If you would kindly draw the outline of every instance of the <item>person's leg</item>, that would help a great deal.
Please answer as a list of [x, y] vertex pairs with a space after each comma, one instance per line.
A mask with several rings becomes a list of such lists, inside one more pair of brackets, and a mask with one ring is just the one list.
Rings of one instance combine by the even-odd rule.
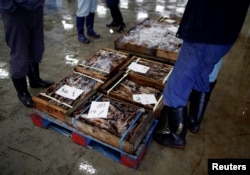
[[94, 29], [94, 25], [95, 13], [97, 6], [97, 0], [91, 0], [90, 12], [89, 13], [87, 17], [86, 18], [86, 22], [87, 32], [88, 36], [90, 36], [94, 38], [100, 38], [100, 35], [95, 32]]
[[119, 21], [118, 24], [119, 22], [119, 27], [117, 31], [118, 32], [120, 33], [121, 32], [125, 29], [126, 26], [123, 20], [123, 19], [119, 6], [117, 6], [116, 11], [117, 21]]
[[223, 45], [201, 44], [195, 44], [183, 42], [183, 44], [177, 60], [174, 66], [174, 68], [164, 88], [163, 95], [164, 103], [169, 106], [174, 107], [186, 106], [191, 92], [193, 90], [204, 92], [209, 92], [210, 88], [209, 76], [213, 69], [215, 64], [228, 52], [232, 45], [233, 44]]
[[34, 24], [31, 27], [31, 40], [30, 55], [29, 71], [28, 74], [30, 87], [35, 88], [46, 88], [52, 85], [54, 82], [46, 80], [42, 80], [40, 77], [39, 64], [41, 62], [44, 50], [44, 39], [43, 20], [43, 8], [41, 7], [33, 13], [33, 17], [31, 22]]
[[90, 40], [86, 37], [84, 33], [84, 29], [85, 17], [78, 17], [77, 15], [76, 20], [77, 32], [78, 36], [78, 40], [83, 43], [86, 44], [90, 43]]
[[108, 24], [105, 25], [108, 27], [118, 27], [119, 25], [119, 23], [116, 17], [117, 15], [116, 16], [116, 12], [115, 8], [109, 7], [112, 19], [112, 21]]
[[33, 100], [32, 102], [31, 96], [27, 88], [26, 75], [28, 74], [29, 66], [29, 48], [31, 44], [30, 41], [30, 34], [29, 27], [31, 14], [19, 8], [18, 8], [12, 13], [2, 13], [2, 19], [4, 24], [5, 38], [6, 42], [10, 49], [10, 62], [9, 60], [10, 68], [10, 72], [11, 78], [19, 99], [25, 106], [30, 107], [34, 107]]
[[209, 78], [210, 88], [209, 92], [202, 92], [194, 90], [193, 89], [190, 95], [190, 102], [188, 120], [188, 129], [193, 133], [198, 133], [199, 129], [200, 129], [200, 125], [204, 116], [205, 111], [212, 92], [217, 81], [217, 77], [223, 61], [222, 60], [224, 59], [220, 59], [216, 64], [214, 67], [213, 71], [210, 73]]
[[111, 15], [112, 19], [112, 21], [108, 24], [105, 25], [108, 27], [118, 27], [119, 25], [119, 23], [116, 17], [117, 15], [116, 16], [116, 11], [115, 9], [117, 5], [118, 7], [119, 2], [116, 6], [115, 1], [113, 0], [106, 0], [106, 4], [107, 6], [110, 10]]
[[210, 73], [209, 78], [209, 82], [212, 83], [216, 81], [217, 79], [218, 74], [223, 62], [223, 58], [219, 60], [214, 67], [213, 71]]
[[106, 25], [108, 27], [119, 27], [117, 31], [118, 32], [122, 32], [126, 26], [123, 20], [123, 19], [119, 6], [120, 1], [118, 0], [107, 0], [106, 2], [108, 7], [109, 7], [111, 14], [112, 18], [112, 22], [111, 23]]
[[218, 45], [197, 44], [193, 43], [184, 42], [178, 58], [176, 62], [173, 70], [165, 86], [163, 94], [163, 98], [165, 107], [171, 110], [166, 113], [162, 113], [162, 117], [169, 117], [169, 125], [179, 126], [177, 127], [169, 126], [170, 132], [165, 132], [167, 128], [164, 130], [157, 130], [154, 137], [155, 141], [168, 147], [183, 148], [185, 145], [186, 121], [185, 117], [187, 116], [185, 108], [186, 108], [190, 93], [194, 89], [198, 91], [207, 92], [209, 91], [209, 73], [212, 72], [214, 66], [218, 61], [222, 57], [226, 54], [229, 49], [230, 49], [231, 45], [222, 46]]
[[76, 15], [76, 23], [78, 38], [79, 41], [85, 44], [86, 44], [90, 43], [89, 39], [84, 35], [84, 29], [85, 19], [88, 14], [89, 14], [90, 8], [90, 1], [86, 0], [77, 0], [78, 10], [77, 8]]
[[175, 107], [182, 107], [187, 105], [188, 99], [195, 82], [198, 78], [202, 68], [202, 64], [198, 55], [197, 54], [197, 48], [196, 44], [187, 42], [183, 42], [183, 44], [176, 62], [170, 76], [165, 85], [163, 92], [163, 96], [164, 104], [168, 106]]
[[125, 29], [126, 26], [124, 22], [122, 14], [119, 7], [120, 1], [121, 0], [115, 0], [116, 4], [115, 2], [115, 10], [116, 16], [119, 26], [118, 30], [116, 31], [120, 33], [121, 32]]
[[[188, 119], [189, 124], [188, 129], [193, 133], [197, 133], [199, 130], [201, 121], [202, 121], [205, 111], [206, 107], [211, 95], [211, 93], [216, 83], [216, 79], [220, 68], [222, 63], [222, 62], [221, 58], [228, 52], [232, 45], [233, 44], [228, 44], [230, 45], [209, 45], [205, 51], [204, 49], [204, 54], [207, 58], [204, 63], [204, 65], [208, 65], [213, 64], [209, 62], [214, 59], [219, 58], [219, 60], [214, 64], [213, 69], [208, 69], [204, 68], [204, 69], [201, 73], [200, 79], [199, 79], [198, 83], [196, 83], [192, 90], [192, 92], [190, 95], [190, 111]], [[200, 84], [205, 80], [209, 82], [209, 89], [206, 91], [200, 88]]]
[[80, 17], [84, 17], [88, 16], [89, 12], [90, 14], [92, 0], [91, 1], [89, 0], [77, 0], [77, 7], [76, 16]]
[[187, 129], [186, 123], [187, 115], [187, 103], [189, 94], [195, 81], [196, 72], [199, 72], [200, 68], [199, 67], [199, 61], [197, 60], [196, 49], [195, 45], [191, 43], [184, 42], [173, 70], [168, 80], [165, 85], [163, 93], [163, 98], [165, 106], [162, 112], [161, 111], [161, 116], [159, 120], [159, 127], [156, 129], [154, 137], [155, 141], [167, 147], [184, 148], [186, 143], [185, 138], [186, 133]]

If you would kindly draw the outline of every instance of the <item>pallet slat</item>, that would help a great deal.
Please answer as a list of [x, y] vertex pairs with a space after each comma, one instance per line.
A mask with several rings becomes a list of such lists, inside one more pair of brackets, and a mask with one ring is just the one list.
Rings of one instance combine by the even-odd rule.
[[130, 154], [124, 151], [106, 143], [101, 141], [82, 132], [53, 117], [51, 117], [45, 113], [40, 111], [34, 110], [31, 114], [30, 116], [32, 121], [34, 125], [41, 127], [41, 128], [52, 129], [66, 136], [71, 138], [74, 143], [78, 144], [87, 148], [95, 149], [104, 155], [110, 158], [116, 162], [128, 167], [136, 169], [139, 165], [143, 158], [149, 146], [152, 141], [152, 138], [153, 132], [157, 125], [157, 120], [154, 120], [154, 121], [147, 131], [143, 139], [140, 143], [137, 149], [134, 154]]

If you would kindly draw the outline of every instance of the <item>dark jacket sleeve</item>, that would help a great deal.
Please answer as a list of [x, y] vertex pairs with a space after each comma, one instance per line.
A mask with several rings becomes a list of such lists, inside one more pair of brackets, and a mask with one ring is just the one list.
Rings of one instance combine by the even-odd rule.
[[241, 0], [236, 2], [235, 0], [189, 0], [186, 7], [179, 29], [176, 36], [186, 41], [192, 42], [214, 44], [229, 44], [235, 42], [242, 27], [249, 7], [250, 0]]
[[14, 0], [0, 0], [0, 12], [13, 12], [16, 8], [16, 6], [14, 2], [12, 1]]

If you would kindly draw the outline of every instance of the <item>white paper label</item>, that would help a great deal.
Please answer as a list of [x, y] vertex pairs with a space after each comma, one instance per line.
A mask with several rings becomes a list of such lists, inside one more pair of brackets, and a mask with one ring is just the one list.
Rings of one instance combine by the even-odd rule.
[[99, 102], [93, 101], [91, 104], [88, 114], [87, 118], [107, 118], [108, 111], [110, 103], [111, 102]]
[[133, 100], [139, 103], [147, 105], [145, 104], [156, 104], [157, 102], [157, 101], [154, 94], [133, 94]]
[[71, 87], [67, 85], [62, 86], [60, 89], [59, 88], [56, 92], [56, 94], [57, 94], [66, 98], [68, 98], [74, 100], [81, 95], [84, 91], [80, 89], [74, 88], [76, 87]]
[[144, 74], [148, 71], [150, 67], [145, 66], [134, 62], [133, 62], [127, 67], [130, 69], [136, 72], [144, 73]]

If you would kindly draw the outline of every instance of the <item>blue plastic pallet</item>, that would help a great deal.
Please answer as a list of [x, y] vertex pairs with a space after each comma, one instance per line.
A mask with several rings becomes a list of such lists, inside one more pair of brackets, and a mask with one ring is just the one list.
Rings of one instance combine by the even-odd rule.
[[64, 135], [72, 138], [73, 142], [74, 142], [85, 147], [95, 149], [99, 151], [106, 156], [121, 164], [134, 169], [138, 167], [147, 150], [149, 146], [152, 141], [152, 138], [153, 132], [158, 122], [159, 121], [155, 120], [145, 136], [143, 140], [139, 146], [138, 147], [134, 155], [132, 155], [108, 144], [101, 141], [83, 133], [75, 128], [68, 125], [60, 120], [57, 119], [47, 114], [40, 111], [33, 111], [31, 114], [32, 123], [39, 127], [47, 129], [50, 128]]

